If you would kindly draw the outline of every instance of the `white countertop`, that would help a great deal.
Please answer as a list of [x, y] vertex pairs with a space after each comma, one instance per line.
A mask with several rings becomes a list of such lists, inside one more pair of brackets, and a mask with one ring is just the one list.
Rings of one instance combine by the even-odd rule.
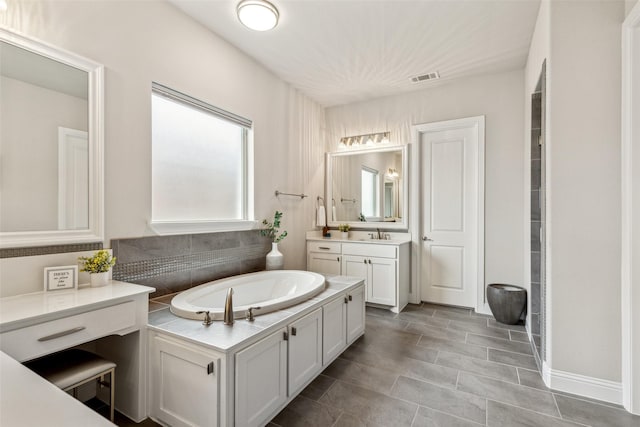
[[30, 370], [4, 353], [0, 351], [0, 426], [65, 426], [90, 426], [94, 427], [107, 426], [115, 426], [111, 422]]
[[349, 243], [364, 243], [376, 245], [400, 245], [411, 242], [411, 235], [408, 233], [385, 233], [391, 235], [391, 239], [387, 240], [383, 239], [371, 239], [368, 232], [364, 231], [350, 231], [348, 240], [340, 237], [340, 232], [336, 230], [331, 230], [331, 237], [322, 237], [322, 232], [307, 232], [307, 240], [321, 241], [326, 242]]
[[243, 319], [239, 319], [231, 326], [226, 325], [221, 321], [216, 321], [208, 326], [203, 326], [202, 321], [182, 318], [171, 313], [169, 307], [149, 313], [149, 328], [161, 332], [170, 334], [192, 342], [209, 347], [222, 352], [229, 352], [244, 345], [248, 340], [256, 338], [258, 335], [267, 334], [288, 323], [303, 312], [310, 312], [319, 307], [336, 294], [358, 285], [364, 281], [360, 278], [341, 276], [326, 276], [326, 289], [314, 297], [300, 304], [270, 313], [257, 316], [253, 322]]
[[108, 285], [101, 287], [83, 287], [77, 290], [40, 292], [0, 298], [0, 332], [5, 332], [11, 330], [44, 322], [58, 317], [71, 315], [92, 310], [97, 306], [101, 306], [112, 301], [122, 300], [135, 295], [154, 292], [155, 288], [117, 281], [111, 281]]

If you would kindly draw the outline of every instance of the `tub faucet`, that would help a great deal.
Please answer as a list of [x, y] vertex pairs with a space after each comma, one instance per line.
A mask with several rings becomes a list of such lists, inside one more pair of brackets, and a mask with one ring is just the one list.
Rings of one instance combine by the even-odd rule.
[[233, 304], [232, 300], [233, 290], [232, 288], [229, 288], [227, 294], [225, 303], [224, 318], [224, 324], [227, 325], [233, 325], [234, 321]]
[[206, 326], [210, 326], [213, 322], [212, 317], [211, 319], [210, 312], [208, 311], [197, 311], [196, 314], [204, 314], [203, 325]]

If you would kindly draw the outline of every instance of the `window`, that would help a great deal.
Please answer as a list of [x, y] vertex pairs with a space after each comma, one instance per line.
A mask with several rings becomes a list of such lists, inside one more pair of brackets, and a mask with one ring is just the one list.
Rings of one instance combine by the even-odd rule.
[[362, 166], [362, 173], [361, 185], [362, 195], [362, 213], [366, 218], [379, 216], [378, 213], [378, 199], [379, 187], [378, 178], [379, 174], [377, 170]]
[[152, 223], [153, 227], [182, 224], [179, 229], [165, 231], [189, 231], [187, 224], [198, 224], [191, 231], [214, 231], [218, 229], [243, 228], [237, 226], [239, 222], [251, 220], [250, 179], [252, 175], [250, 156], [251, 121], [240, 117], [158, 84], [154, 83], [152, 94]]

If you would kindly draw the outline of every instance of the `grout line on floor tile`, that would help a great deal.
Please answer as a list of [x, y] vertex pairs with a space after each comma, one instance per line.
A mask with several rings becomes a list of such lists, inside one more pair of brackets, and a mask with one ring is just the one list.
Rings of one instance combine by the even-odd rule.
[[544, 413], [538, 411], [508, 403], [493, 399], [487, 399], [487, 407], [489, 401], [491, 401], [515, 408], [523, 410], [558, 420], [567, 421], [574, 423], [579, 426], [587, 427], [591, 427], [590, 425], [584, 424], [576, 421], [565, 419], [560, 416], [555, 416]]
[[415, 412], [410, 425], [413, 427], [415, 423], [420, 407], [420, 405], [417, 405]]
[[[522, 385], [519, 373], [519, 369], [520, 368], [516, 367], [516, 372], [518, 380], [518, 384], [521, 385]], [[554, 400], [555, 402], [555, 399]]]
[[489, 405], [488, 406], [489, 399], [487, 398], [485, 398], [485, 425], [487, 426], [489, 425], [488, 420], [489, 413], [488, 409]]
[[594, 404], [622, 411], [627, 412], [625, 408], [620, 405], [616, 404], [582, 396], [571, 394], [560, 390], [550, 389], [549, 391], [554, 395], [554, 399], [556, 395], [557, 395], [571, 399], [577, 400], [591, 404]]

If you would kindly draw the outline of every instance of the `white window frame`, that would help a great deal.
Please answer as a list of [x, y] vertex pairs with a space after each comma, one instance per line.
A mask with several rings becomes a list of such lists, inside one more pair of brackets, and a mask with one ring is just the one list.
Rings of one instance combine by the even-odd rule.
[[245, 130], [243, 134], [244, 142], [243, 158], [244, 174], [244, 195], [242, 204], [243, 208], [243, 219], [233, 220], [191, 220], [169, 221], [154, 221], [152, 211], [149, 226], [155, 232], [160, 235], [183, 234], [248, 230], [256, 228], [258, 224], [254, 216], [254, 164], [253, 141], [253, 130], [251, 120], [239, 116], [157, 83], [153, 81], [151, 95], [160, 95], [181, 103], [190, 105], [203, 110], [220, 118], [242, 126]]

